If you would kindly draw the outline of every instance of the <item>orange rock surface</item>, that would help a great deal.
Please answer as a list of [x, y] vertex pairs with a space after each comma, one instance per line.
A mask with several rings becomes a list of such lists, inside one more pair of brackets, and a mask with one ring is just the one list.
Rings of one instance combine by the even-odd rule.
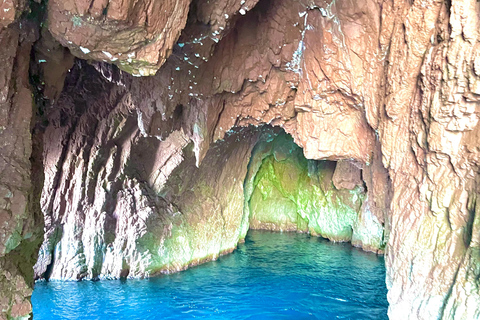
[[[231, 131], [248, 126], [279, 126], [289, 133], [308, 159], [339, 161], [332, 179], [335, 187], [348, 189], [364, 183], [368, 199], [362, 204], [361, 215], [371, 214], [385, 229], [389, 319], [480, 319], [480, 205], [476, 205], [479, 193], [480, 133], [480, 3], [474, 0], [298, 1], [288, 0], [234, 1], [68, 1], [50, 0], [47, 7], [48, 29], [53, 37], [78, 58], [72, 68], [72, 57], [46, 33], [47, 24], [35, 23], [20, 15], [25, 6], [5, 0], [0, 7], [0, 62], [0, 106], [4, 146], [0, 150], [3, 167], [0, 187], [6, 192], [3, 218], [4, 230], [0, 243], [1, 275], [0, 286], [23, 280], [26, 289], [19, 293], [1, 289], [0, 299], [4, 314], [28, 313], [29, 274], [5, 262], [9, 250], [21, 251], [27, 238], [35, 252], [40, 235], [29, 229], [39, 216], [30, 199], [41, 203], [47, 226], [37, 272], [46, 273], [55, 243], [49, 242], [62, 223], [71, 228], [86, 226], [85, 211], [93, 217], [123, 205], [106, 191], [125, 188], [133, 192], [128, 197], [142, 200], [142, 209], [132, 209], [122, 232], [128, 233], [132, 225], [142, 229], [140, 217], [154, 207], [173, 213], [176, 193], [210, 200], [223, 194], [222, 185], [208, 182], [208, 177], [233, 181], [224, 177], [232, 170], [235, 180], [247, 171], [245, 157], [255, 140], [254, 134], [232, 138]], [[34, 86], [36, 118], [30, 107], [30, 87], [27, 80], [30, 45], [35, 42], [30, 69], [40, 79]], [[81, 249], [95, 239], [95, 227], [77, 240]], [[183, 188], [207, 184], [209, 192], [187, 194]], [[38, 161], [43, 159], [45, 182], [41, 200], [36, 182], [43, 180]], [[235, 170], [219, 164], [222, 154], [238, 163]], [[80, 272], [58, 265], [61, 270], [75, 276], [84, 272], [79, 261]], [[225, 212], [218, 199], [207, 206]], [[244, 189], [236, 180], [228, 187], [238, 192]], [[181, 210], [195, 213], [194, 200]], [[237, 153], [232, 149], [236, 139], [244, 139]], [[10, 186], [18, 178], [21, 183], [13, 192]], [[55, 68], [37, 67], [43, 63], [54, 63]], [[204, 168], [210, 163], [222, 170]], [[126, 267], [110, 266], [121, 273]], [[204, 259], [216, 257], [209, 250]], [[150, 205], [162, 197], [163, 204]], [[188, 173], [202, 178], [187, 179]], [[239, 216], [228, 215], [231, 223]], [[218, 247], [217, 254], [229, 250]], [[222, 172], [219, 178], [209, 172]], [[239, 197], [231, 203], [242, 204]]]

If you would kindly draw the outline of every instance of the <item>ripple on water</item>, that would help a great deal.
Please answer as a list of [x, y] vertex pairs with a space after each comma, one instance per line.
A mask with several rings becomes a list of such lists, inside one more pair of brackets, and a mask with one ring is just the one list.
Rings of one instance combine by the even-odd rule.
[[250, 231], [246, 240], [235, 252], [219, 259], [179, 273], [143, 280], [83, 282], [40, 282], [36, 284], [32, 299], [35, 320], [50, 319], [188, 319], [194, 318], [213, 319], [326, 319], [387, 319], [387, 308], [384, 261], [383, 257], [356, 249], [347, 244], [332, 243], [322, 239], [302, 234]]

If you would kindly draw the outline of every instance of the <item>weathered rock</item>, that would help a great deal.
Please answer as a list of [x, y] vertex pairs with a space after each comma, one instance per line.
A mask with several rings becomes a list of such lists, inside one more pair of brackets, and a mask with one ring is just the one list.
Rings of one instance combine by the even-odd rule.
[[382, 33], [383, 41], [390, 41], [389, 64], [386, 75], [388, 82], [386, 89], [385, 112], [381, 118], [380, 137], [384, 162], [392, 181], [393, 196], [390, 214], [391, 232], [388, 244], [387, 273], [388, 298], [390, 303], [389, 316], [393, 319], [476, 319], [480, 317], [479, 290], [479, 258], [477, 254], [479, 246], [474, 237], [478, 232], [477, 217], [474, 206], [479, 189], [475, 182], [478, 177], [479, 150], [478, 146], [478, 125], [479, 99], [475, 92], [479, 79], [475, 72], [475, 63], [478, 52], [479, 5], [472, 1], [452, 1], [450, 6], [441, 1], [424, 1], [410, 5], [384, 6], [385, 16], [385, 29]]
[[[364, 165], [361, 172], [362, 180], [364, 181], [367, 191], [366, 200], [362, 203], [362, 207], [355, 226], [352, 238], [352, 245], [361, 247], [365, 250], [375, 251], [379, 249], [384, 250], [390, 233], [389, 209], [392, 195], [391, 182], [387, 171], [384, 167], [382, 163], [380, 145], [377, 140], [374, 150], [371, 162]], [[338, 179], [342, 181], [347, 179]], [[354, 168], [349, 168], [355, 170]]]
[[[23, 11], [25, 6], [25, 0], [4, 0], [0, 5], [0, 30], [4, 29], [18, 18]], [[3, 50], [7, 51], [6, 48]]]
[[0, 191], [1, 195], [0, 200], [0, 319], [7, 319], [28, 317], [32, 309], [29, 298], [33, 288], [33, 274], [31, 266], [36, 261], [38, 249], [42, 239], [43, 218], [38, 203], [42, 185], [42, 172], [41, 163], [31, 162], [30, 157], [40, 158], [42, 144], [32, 147], [31, 127], [35, 121], [28, 75], [30, 56], [30, 50], [35, 37], [30, 31], [27, 23], [22, 30], [19, 24], [13, 23], [8, 27], [0, 31], [0, 89]]
[[[180, 125], [166, 133], [163, 142], [154, 137], [144, 136], [141, 114], [131, 114], [135, 110], [125, 86], [110, 82], [92, 67], [78, 63], [68, 76], [67, 84], [57, 104], [62, 107], [52, 111], [45, 134], [45, 170], [54, 174], [47, 174], [41, 205], [46, 217], [46, 235], [35, 270], [36, 276], [54, 279], [88, 279], [150, 276], [157, 273], [178, 271], [233, 250], [248, 230], [248, 219], [243, 217], [243, 183], [251, 150], [257, 135], [251, 130], [240, 131], [213, 145], [206, 154], [203, 163], [197, 168], [193, 147], [185, 131], [188, 126], [188, 113], [180, 107], [170, 120]], [[89, 74], [83, 79], [80, 74]]]
[[[138, 109], [136, 114], [128, 88], [137, 84], [132, 79], [105, 66], [92, 67], [79, 63], [68, 76], [63, 93], [49, 116], [49, 125], [45, 132], [45, 170], [55, 174], [47, 174], [41, 204], [46, 218], [46, 236], [35, 269], [37, 278], [60, 279], [89, 279], [151, 276], [156, 273], [178, 271], [232, 250], [244, 238], [251, 222], [253, 228], [259, 228], [261, 209], [244, 206], [255, 202], [264, 208], [265, 204], [254, 200], [264, 182], [256, 180], [244, 185], [251, 152], [256, 143], [258, 130], [250, 128], [227, 134], [224, 140], [213, 143], [199, 165], [194, 143], [200, 133], [195, 126], [202, 116], [180, 105], [162, 120], [149, 118], [151, 111]], [[350, 241], [364, 194], [362, 185], [355, 189], [334, 191], [331, 183], [334, 167], [331, 162], [324, 170], [322, 163], [312, 160], [308, 163], [298, 146], [284, 134], [277, 138], [270, 157], [287, 165], [280, 168], [287, 176], [296, 175], [298, 181], [284, 180], [282, 188], [295, 198], [297, 210], [306, 231], [339, 241]], [[150, 137], [146, 134], [148, 125], [158, 125], [158, 137]], [[271, 227], [283, 229], [276, 213], [271, 215]], [[260, 177], [267, 168], [263, 165], [247, 175], [254, 177]], [[266, 154], [256, 152], [252, 161], [261, 163]], [[261, 142], [272, 132], [268, 130], [261, 137]], [[323, 180], [321, 189], [315, 184]]]
[[84, 58], [113, 62], [132, 73], [140, 75], [152, 75], [164, 62], [185, 25], [189, 6], [189, 0], [161, 1], [144, 0], [138, 1], [73, 1], [54, 0], [48, 2], [48, 12], [49, 30], [60, 43], [71, 50], [74, 55]]
[[[155, 78], [135, 80], [129, 88], [133, 105], [139, 112], [145, 134], [165, 138], [164, 128], [174, 128], [166, 120], [181, 104], [190, 116], [185, 134], [194, 142], [194, 151], [198, 164], [204, 158], [210, 145], [235, 126], [271, 124], [283, 127], [303, 149], [307, 159], [351, 160], [362, 164], [367, 193], [352, 239], [354, 244], [366, 247], [374, 244], [362, 230], [368, 230], [372, 223], [385, 225], [389, 242], [387, 263], [391, 318], [405, 318], [405, 309], [413, 318], [474, 318], [479, 308], [471, 303], [464, 311], [460, 306], [465, 301], [473, 301], [478, 293], [476, 289], [460, 290], [477, 287], [476, 269], [474, 216], [478, 152], [473, 143], [477, 141], [478, 103], [476, 96], [478, 78], [477, 15], [465, 13], [478, 10], [472, 1], [453, 1], [450, 8], [440, 1], [392, 1], [379, 4], [373, 1], [312, 2], [307, 5], [285, 0], [260, 3], [243, 17], [238, 15], [234, 25], [224, 25], [232, 30], [216, 44], [209, 35], [201, 39], [201, 32], [214, 30], [198, 28], [198, 21], [206, 21], [214, 15], [199, 3], [194, 18], [190, 19], [179, 44]], [[345, 182], [335, 179], [339, 186], [350, 187], [358, 182], [358, 178], [348, 178]], [[220, 9], [216, 9], [214, 21], [220, 21]], [[458, 281], [454, 274], [464, 275], [467, 280]]]
[[[224, 241], [219, 245], [205, 238], [203, 226], [196, 235], [193, 217], [208, 218], [196, 203], [205, 200], [209, 209], [225, 205], [222, 199], [214, 200], [219, 181], [230, 184], [230, 170], [237, 181], [222, 188], [240, 193], [241, 166], [223, 165], [222, 160], [248, 157], [252, 143], [226, 136], [233, 127], [270, 125], [282, 127], [302, 149], [307, 159], [339, 161], [337, 177], [332, 170], [334, 187], [345, 191], [363, 182], [367, 192], [351, 234], [352, 244], [371, 249], [386, 241], [389, 312], [390, 319], [480, 319], [479, 291], [480, 249], [477, 197], [479, 193], [479, 97], [480, 93], [479, 6], [475, 0], [440, 0], [336, 1], [313, 0], [305, 4], [291, 0], [238, 2], [216, 1], [173, 2], [112, 2], [107, 8], [105, 2], [49, 2], [49, 27], [56, 39], [83, 58], [110, 61], [135, 74], [152, 74], [161, 66], [155, 77], [135, 79], [103, 64], [93, 64], [97, 71], [79, 62], [60, 98], [46, 113], [49, 120], [44, 154], [46, 178], [42, 207], [46, 216], [47, 235], [37, 267], [38, 273], [63, 278], [107, 276], [141, 276], [163, 270], [174, 270], [231, 249], [245, 231], [245, 219], [228, 238], [218, 230], [214, 241]], [[137, 237], [158, 217], [182, 211], [177, 228], [202, 245], [178, 253], [182, 245], [178, 235], [168, 236], [155, 221], [159, 239]], [[45, 95], [57, 96], [70, 57], [62, 51], [58, 71], [47, 81]], [[144, 253], [159, 245], [163, 238], [176, 253], [164, 253], [151, 260]], [[286, 215], [283, 228], [304, 229], [297, 217]], [[3, 28], [20, 15], [0, 13]], [[1, 56], [16, 56], [11, 44], [2, 46]], [[243, 209], [229, 220], [232, 226], [246, 217]], [[28, 225], [32, 210], [14, 215]], [[234, 198], [235, 210], [246, 207], [243, 199]], [[220, 168], [217, 176], [204, 167], [211, 163]], [[166, 17], [159, 10], [172, 10], [176, 5], [181, 9]], [[218, 226], [219, 211], [214, 210], [211, 226]], [[25, 127], [17, 126], [14, 136], [24, 137]], [[4, 96], [12, 97], [11, 86], [2, 86]], [[2, 5], [18, 9], [23, 5], [7, 1]], [[12, 74], [6, 62], [5, 80]], [[238, 142], [240, 154], [230, 149]], [[173, 203], [182, 210], [164, 208]], [[358, 165], [358, 169], [346, 167], [347, 163]], [[84, 225], [96, 225], [84, 232]], [[59, 249], [60, 257], [50, 255]], [[24, 86], [17, 86], [18, 95]]]
[[336, 165], [334, 173], [332, 179], [334, 186], [338, 189], [346, 189], [351, 190], [358, 186], [363, 184], [361, 169], [360, 165], [356, 165], [355, 163], [348, 161], [339, 161]]
[[[297, 146], [289, 136], [284, 133], [277, 133], [266, 131], [263, 138], [256, 146], [254, 150], [245, 182], [245, 209], [248, 213], [251, 229], [258, 229], [280, 231], [293, 231], [306, 232], [336, 241], [350, 241], [354, 240], [356, 245], [372, 251], [380, 251], [384, 248], [382, 224], [368, 211], [368, 207], [362, 206], [366, 194], [363, 182], [360, 178], [360, 170], [356, 167], [358, 175], [352, 174], [353, 169], [348, 163], [344, 164], [327, 161], [307, 160], [303, 155], [302, 149]], [[354, 181], [359, 184], [350, 184], [351, 190], [336, 188], [333, 184], [334, 180], [341, 181]]]
[[[174, 46], [178, 39], [182, 30], [185, 26], [191, 5], [189, 0], [154, 1], [150, 0], [132, 1], [73, 1], [54, 0], [48, 2], [48, 12], [49, 30], [60, 43], [71, 50], [74, 55], [81, 58], [114, 63], [124, 70], [138, 76], [154, 75], [170, 55]], [[181, 44], [190, 43], [202, 44], [207, 41], [206, 50], [219, 41], [230, 27], [230, 20], [235, 20], [235, 16], [243, 15], [256, 5], [258, 0], [241, 1], [197, 1], [193, 6], [195, 11], [191, 14], [190, 21], [196, 21], [195, 27], [184, 33]]]

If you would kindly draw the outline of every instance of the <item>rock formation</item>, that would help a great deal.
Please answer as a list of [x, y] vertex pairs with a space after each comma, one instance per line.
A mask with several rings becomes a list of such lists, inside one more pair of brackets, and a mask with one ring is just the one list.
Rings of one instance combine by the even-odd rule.
[[[46, 224], [46, 234], [35, 269], [35, 277], [53, 280], [64, 280], [147, 277], [162, 272], [175, 272], [233, 250], [239, 241], [243, 241], [249, 227], [267, 229], [281, 227], [280, 211], [270, 213], [271, 223], [268, 227], [258, 225], [259, 208], [250, 209], [253, 204], [265, 207], [268, 203], [257, 199], [261, 188], [264, 192], [266, 182], [258, 181], [267, 164], [259, 166], [271, 153], [275, 158], [275, 164], [289, 176], [297, 175], [299, 180], [294, 183], [290, 180], [276, 182], [291, 190], [289, 197], [295, 200], [299, 207], [293, 210], [302, 216], [303, 231], [341, 241], [358, 240], [356, 244], [375, 251], [382, 249], [383, 226], [377, 221], [373, 243], [362, 235], [362, 219], [357, 219], [365, 194], [359, 168], [339, 165], [340, 170], [336, 170], [334, 163], [322, 164], [304, 158], [301, 149], [290, 139], [267, 128], [237, 128], [227, 134], [224, 138], [211, 145], [200, 164], [196, 158], [195, 135], [200, 133], [197, 111], [179, 105], [162, 120], [157, 120], [157, 128], [163, 131], [155, 136], [148, 135], [142, 112], [138, 113], [127, 86], [134, 84], [122, 82], [121, 73], [111, 68], [99, 65], [94, 67], [78, 61], [67, 77], [63, 91], [49, 115], [44, 135], [44, 159], [45, 181], [41, 202]], [[337, 178], [339, 191], [333, 186], [332, 177], [335, 171]]]
[[[390, 319], [480, 319], [480, 216], [477, 201], [479, 190], [480, 4], [473, 0], [385, 0], [242, 1], [238, 3], [227, 0], [160, 1], [50, 1], [47, 5], [5, 0], [0, 7], [0, 56], [2, 163], [1, 188], [3, 192], [0, 291], [3, 318], [27, 315], [33, 276], [31, 271], [41, 239], [42, 222], [39, 205], [45, 217], [45, 237], [35, 269], [36, 276], [57, 279], [137, 277], [179, 270], [233, 250], [249, 227], [305, 231], [377, 251], [385, 246]], [[275, 224], [262, 200], [285, 204]], [[293, 142], [281, 134], [271, 141], [265, 137], [281, 128], [293, 138]], [[326, 228], [321, 207], [334, 214], [327, 219], [336, 227]]]
[[[60, 107], [53, 110], [45, 131], [44, 148], [44, 166], [47, 173], [41, 201], [46, 220], [46, 235], [36, 267], [37, 276], [52, 279], [83, 279], [134, 277], [145, 277], [161, 272], [179, 271], [190, 265], [215, 258], [220, 254], [231, 251], [246, 233], [243, 214], [243, 183], [255, 133], [241, 131], [212, 146], [208, 151], [202, 163], [197, 169], [193, 145], [182, 125], [188, 123], [190, 115], [180, 105], [169, 118], [173, 126], [168, 129], [165, 139], [147, 136], [142, 125], [141, 114], [137, 113], [126, 88], [106, 80], [91, 66], [80, 63], [72, 69], [66, 81], [64, 90], [58, 101]], [[91, 77], [81, 77], [86, 73]]]
[[337, 163], [330, 161], [306, 160], [301, 149], [295, 144], [292, 138], [284, 133], [271, 134], [268, 130], [256, 145], [250, 161], [249, 168], [245, 182], [245, 209], [248, 215], [250, 229], [307, 232], [312, 235], [318, 235], [333, 241], [348, 241], [367, 250], [380, 251], [384, 248], [384, 228], [377, 218], [368, 210], [364, 182], [361, 178], [361, 169], [349, 161], [341, 161]]
[[39, 204], [39, 198], [42, 187], [43, 171], [41, 162], [42, 152], [42, 136], [34, 129], [36, 111], [32, 103], [32, 93], [29, 82], [29, 74], [30, 54], [33, 43], [39, 38], [34, 24], [19, 18], [25, 6], [24, 1], [4, 1], [0, 6], [0, 169], [0, 227], [0, 293], [1, 319], [8, 317], [16, 318], [28, 315], [31, 311], [30, 297], [33, 287], [33, 272], [31, 265], [35, 263], [43, 232], [43, 218]]

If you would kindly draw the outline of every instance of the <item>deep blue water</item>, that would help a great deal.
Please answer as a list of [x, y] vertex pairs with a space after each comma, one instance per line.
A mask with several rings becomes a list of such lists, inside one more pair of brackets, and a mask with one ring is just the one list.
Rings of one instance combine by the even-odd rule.
[[384, 261], [383, 257], [354, 248], [347, 244], [332, 243], [323, 239], [302, 234], [259, 232], [249, 232], [245, 242], [234, 253], [222, 257], [215, 261], [178, 273], [145, 280], [61, 282], [40, 282], [36, 284], [32, 299], [34, 320], [49, 319], [181, 319], [201, 318], [210, 319], [387, 319], [387, 308]]

